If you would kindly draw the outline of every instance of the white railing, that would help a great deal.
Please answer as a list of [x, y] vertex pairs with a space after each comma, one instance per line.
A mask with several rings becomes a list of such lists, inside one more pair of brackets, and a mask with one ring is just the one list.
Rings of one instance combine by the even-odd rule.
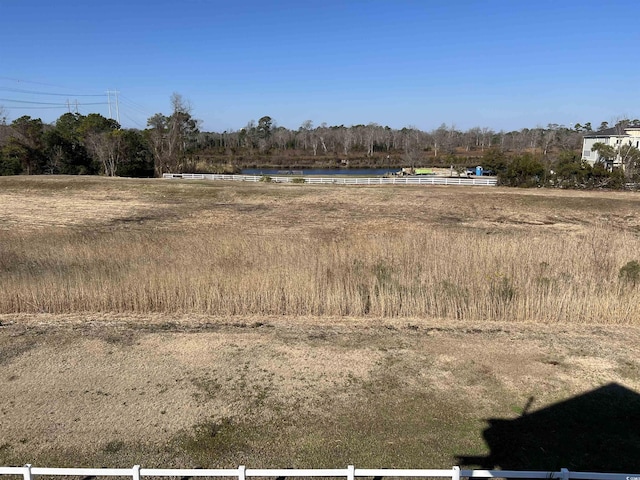
[[493, 177], [449, 177], [427, 176], [385, 177], [359, 177], [337, 176], [333, 177], [299, 176], [245, 175], [209, 174], [189, 174], [185, 173], [179, 174], [165, 173], [162, 178], [169, 179], [208, 180], [223, 180], [253, 182], [268, 181], [274, 183], [291, 183], [296, 182], [312, 184], [362, 185], [455, 185], [478, 186], [497, 186], [497, 179]]
[[137, 465], [130, 468], [43, 468], [26, 465], [22, 467], [0, 467], [0, 475], [22, 476], [24, 480], [33, 480], [34, 476], [47, 475], [54, 476], [105, 477], [109, 476], [130, 477], [134, 480], [139, 480], [143, 477], [228, 477], [233, 479], [244, 480], [248, 477], [331, 477], [352, 480], [361, 477], [399, 477], [448, 478], [452, 480], [459, 480], [463, 477], [470, 478], [546, 479], [569, 480], [640, 480], [640, 473], [635, 474], [581, 472], [574, 472], [564, 469], [557, 471], [518, 471], [496, 470], [462, 470], [456, 466], [450, 469], [361, 469], [350, 465], [344, 469], [253, 469], [243, 466], [233, 469], [147, 469]]

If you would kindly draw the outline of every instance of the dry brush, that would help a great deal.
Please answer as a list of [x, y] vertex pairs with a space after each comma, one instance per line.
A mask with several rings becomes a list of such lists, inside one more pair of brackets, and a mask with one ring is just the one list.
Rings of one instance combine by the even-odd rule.
[[353, 229], [338, 235], [312, 235], [284, 230], [247, 229], [243, 224], [251, 219], [243, 218], [235, 225], [218, 230], [205, 223], [187, 230], [150, 228], [103, 230], [82, 229], [1, 230], [0, 275], [0, 313], [31, 312], [190, 312], [231, 315], [262, 314], [266, 315], [416, 317], [521, 321], [631, 323], [640, 319], [640, 286], [620, 274], [621, 267], [640, 251], [640, 240], [636, 234], [595, 222], [574, 236], [548, 231], [534, 235], [527, 229], [495, 231], [439, 225], [426, 225], [395, 232]]

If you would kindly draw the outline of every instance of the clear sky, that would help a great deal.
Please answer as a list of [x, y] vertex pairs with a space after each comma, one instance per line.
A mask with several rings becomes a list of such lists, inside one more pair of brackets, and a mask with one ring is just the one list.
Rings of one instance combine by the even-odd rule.
[[[296, 130], [305, 120], [332, 125], [377, 123], [395, 128], [414, 126], [428, 131], [444, 123], [463, 129], [479, 126], [509, 130], [546, 125], [609, 121], [622, 117], [640, 118], [640, 4], [637, 0], [471, 1], [424, 0], [362, 1], [308, 0], [254, 1], [172, 0], [136, 1], [0, 0], [0, 102], [12, 120], [24, 114], [51, 122], [67, 111], [66, 102], [83, 114], [94, 112], [108, 116], [107, 90], [118, 90], [121, 123], [126, 127], [144, 128], [147, 118], [156, 112], [170, 113], [170, 95], [176, 91], [189, 101], [204, 130], [238, 129], [267, 114], [279, 125]], [[111, 94], [112, 113], [115, 118], [115, 97]]]

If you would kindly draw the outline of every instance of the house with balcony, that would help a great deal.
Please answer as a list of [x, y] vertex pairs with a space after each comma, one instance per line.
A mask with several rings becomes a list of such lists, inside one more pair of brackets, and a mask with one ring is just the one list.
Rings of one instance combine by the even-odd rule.
[[592, 166], [598, 162], [603, 162], [608, 169], [622, 166], [622, 160], [619, 154], [615, 159], [611, 160], [601, 158], [598, 152], [592, 150], [594, 144], [601, 143], [611, 146], [617, 151], [624, 145], [629, 145], [640, 149], [640, 126], [629, 126], [625, 127], [620, 125], [597, 132], [587, 133], [583, 138], [582, 160], [587, 162]]

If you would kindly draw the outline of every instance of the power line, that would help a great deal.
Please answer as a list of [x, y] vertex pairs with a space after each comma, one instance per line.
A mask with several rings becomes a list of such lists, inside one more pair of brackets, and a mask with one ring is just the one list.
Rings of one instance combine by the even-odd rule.
[[[1, 98], [0, 102], [5, 103], [7, 109], [15, 110], [24, 109], [67, 109], [70, 113], [72, 109], [70, 98], [83, 97], [104, 98], [104, 94], [86, 93], [61, 93], [53, 91], [49, 88], [45, 89], [39, 89], [19, 88], [19, 85], [14, 86], [0, 86], [0, 91], [17, 94], [22, 94], [32, 96], [43, 96], [66, 97], [66, 102], [54, 102], [38, 101], [37, 98], [33, 99], [9, 98]], [[79, 89], [65, 86], [10, 77], [0, 76], [0, 80], [7, 80], [19, 84], [30, 84], [66, 90], [76, 91]], [[79, 114], [79, 106], [92, 106], [105, 105], [105, 102], [85, 102], [81, 103], [75, 98], [75, 104], [73, 109]]]
[[35, 109], [39, 110], [46, 109], [62, 109], [67, 108], [67, 104], [60, 104], [56, 106], [3, 106], [5, 109], [9, 110], [13, 110], [20, 109], [18, 110], [29, 109]]
[[123, 95], [121, 95], [121, 99], [125, 102], [127, 102], [134, 107], [135, 107], [142, 113], [146, 115], [152, 115], [152, 113], [150, 109], [143, 105], [134, 101], [131, 99]]
[[[17, 93], [26, 93], [38, 95], [46, 95], [72, 97], [104, 97], [104, 93], [96, 94], [98, 93], [62, 93], [46, 91], [24, 89], [13, 87], [0, 87], [0, 90], [11, 91]], [[63, 85], [41, 82], [18, 78], [4, 76], [0, 76], [0, 80], [6, 80], [20, 84], [30, 84], [56, 88], [57, 89], [76, 91], [79, 90], [77, 86], [72, 87]], [[86, 92], [88, 90], [80, 88]]]
[[[48, 105], [66, 106], [66, 103], [52, 102], [42, 102], [34, 101], [20, 100], [0, 98], [0, 101], [5, 102], [9, 102], [25, 104]], [[82, 103], [82, 105], [105, 105], [107, 102], [92, 102], [90, 103]]]
[[145, 127], [144, 125], [131, 117], [124, 112], [122, 114], [128, 119], [135, 124], [141, 129], [144, 129]]
[[19, 83], [25, 83], [52, 87], [61, 88], [67, 88], [60, 85], [46, 83], [15, 78], [12, 77], [0, 76], [0, 79], [13, 81]]
[[57, 103], [48, 102], [44, 102], [30, 101], [20, 100], [10, 99], [0, 98], [0, 101], [4, 102], [21, 103], [29, 104], [48, 105], [61, 105], [60, 103], [56, 102]]
[[[4, 105], [6, 109], [15, 112], [22, 110], [65, 110], [72, 112], [79, 113], [81, 108], [86, 112], [92, 106], [108, 105], [108, 117], [112, 119], [115, 114], [117, 122], [121, 123], [121, 116], [141, 129], [146, 128], [146, 121], [140, 120], [141, 116], [147, 117], [151, 116], [150, 110], [145, 106], [126, 96], [122, 95], [120, 91], [110, 89], [101, 94], [83, 93], [58, 93], [49, 88], [33, 89], [8, 86], [0, 86], [0, 92], [10, 93], [13, 98], [0, 98], [0, 103]], [[11, 80], [17, 82], [28, 83], [53, 87], [65, 88], [65, 87], [38, 82], [23, 80], [0, 76], [0, 80]], [[39, 99], [38, 96], [66, 97], [66, 99], [60, 98], [58, 102], [53, 98], [49, 101], [45, 98]], [[84, 99], [106, 97], [106, 101], [81, 101]], [[115, 112], [111, 107], [115, 99]], [[121, 102], [123, 108], [121, 112]], [[77, 91], [82, 89], [73, 89]]]
[[120, 94], [120, 101], [121, 99], [123, 105], [130, 109], [146, 116], [151, 116], [151, 115], [148, 110], [145, 109], [134, 102], [133, 102], [124, 96]]
[[104, 97], [104, 94], [70, 94], [62, 93], [44, 92], [7, 87], [0, 87], [0, 90], [16, 93], [24, 93], [38, 95], [57, 96], [61, 96], [70, 97], [68, 96], [77, 97]]

